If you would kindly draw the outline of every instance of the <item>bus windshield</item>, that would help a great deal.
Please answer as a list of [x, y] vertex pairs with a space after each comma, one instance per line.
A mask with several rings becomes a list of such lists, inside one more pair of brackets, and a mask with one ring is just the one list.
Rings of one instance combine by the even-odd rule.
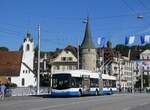
[[71, 75], [69, 74], [57, 74], [55, 75], [54, 73], [52, 80], [53, 78], [52, 83], [52, 88], [55, 89], [66, 89], [70, 88], [70, 83]]

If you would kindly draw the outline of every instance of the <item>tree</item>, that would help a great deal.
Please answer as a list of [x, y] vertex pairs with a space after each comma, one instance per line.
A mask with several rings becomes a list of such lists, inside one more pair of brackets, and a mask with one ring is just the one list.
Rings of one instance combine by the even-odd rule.
[[0, 47], [0, 51], [8, 51], [10, 50], [6, 47]]
[[49, 74], [43, 74], [45, 75], [40, 74], [40, 86], [45, 87], [50, 87], [51, 78]]
[[[143, 85], [144, 89], [146, 87], [148, 87], [148, 76], [147, 75], [143, 75]], [[134, 88], [141, 88], [141, 75], [140, 77], [139, 75], [138, 80], [134, 86], [136, 87]]]
[[119, 45], [116, 45], [115, 49], [114, 47], [115, 50], [120, 52], [123, 56], [128, 56], [129, 47], [125, 45], [121, 44], [117, 44]]

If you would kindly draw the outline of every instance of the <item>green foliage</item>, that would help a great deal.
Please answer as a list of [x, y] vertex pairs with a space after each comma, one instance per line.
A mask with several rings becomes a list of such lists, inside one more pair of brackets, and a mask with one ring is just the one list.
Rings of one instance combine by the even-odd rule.
[[0, 47], [0, 51], [8, 51], [10, 50], [6, 47]]
[[43, 74], [45, 75], [40, 75], [40, 86], [45, 87], [50, 87], [50, 85], [51, 79], [49, 74]]
[[[148, 76], [147, 75], [143, 75], [143, 85], [144, 89], [146, 87], [148, 87]], [[135, 85], [135, 88], [141, 88], [141, 75], [140, 77], [139, 75], [138, 80]]]
[[[38, 47], [37, 45], [34, 49], [35, 53], [34, 54], [37, 59], [38, 55]], [[40, 57], [43, 58], [46, 52], [48, 54], [52, 52], [50, 52], [40, 51]]]
[[17, 84], [13, 83], [9, 83], [5, 85], [9, 88], [16, 88], [17, 86]]
[[142, 46], [143, 45], [136, 45], [130, 46], [130, 47], [123, 44], [120, 44], [116, 45], [117, 46], [113, 49], [117, 51], [118, 51], [124, 56], [128, 56], [129, 49], [131, 49], [131, 59], [137, 59], [140, 57], [138, 57], [140, 53], [147, 49], [150, 49], [150, 44], [146, 44]]
[[125, 45], [121, 44], [117, 44], [119, 45], [116, 45], [115, 50], [120, 52], [123, 56], [127, 56], [128, 55], [129, 47]]

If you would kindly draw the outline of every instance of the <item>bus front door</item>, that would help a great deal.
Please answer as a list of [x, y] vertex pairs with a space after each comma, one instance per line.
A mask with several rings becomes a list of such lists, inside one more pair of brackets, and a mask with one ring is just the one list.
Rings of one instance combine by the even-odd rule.
[[89, 77], [85, 76], [87, 77], [83, 76], [82, 79], [83, 79], [82, 82], [82, 93], [85, 94], [90, 94], [90, 77], [88, 76]]

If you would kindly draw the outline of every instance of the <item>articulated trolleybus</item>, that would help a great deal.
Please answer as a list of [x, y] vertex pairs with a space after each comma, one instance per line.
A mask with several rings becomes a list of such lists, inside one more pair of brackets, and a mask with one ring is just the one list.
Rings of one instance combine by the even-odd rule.
[[99, 74], [100, 73], [94, 73], [87, 70], [70, 70], [72, 71], [67, 71], [55, 73], [53, 73], [52, 78], [52, 88], [51, 95], [54, 96], [74, 96], [91, 95], [107, 94], [111, 94], [115, 92], [116, 92], [116, 80], [114, 76], [104, 75], [102, 75], [102, 79]]

